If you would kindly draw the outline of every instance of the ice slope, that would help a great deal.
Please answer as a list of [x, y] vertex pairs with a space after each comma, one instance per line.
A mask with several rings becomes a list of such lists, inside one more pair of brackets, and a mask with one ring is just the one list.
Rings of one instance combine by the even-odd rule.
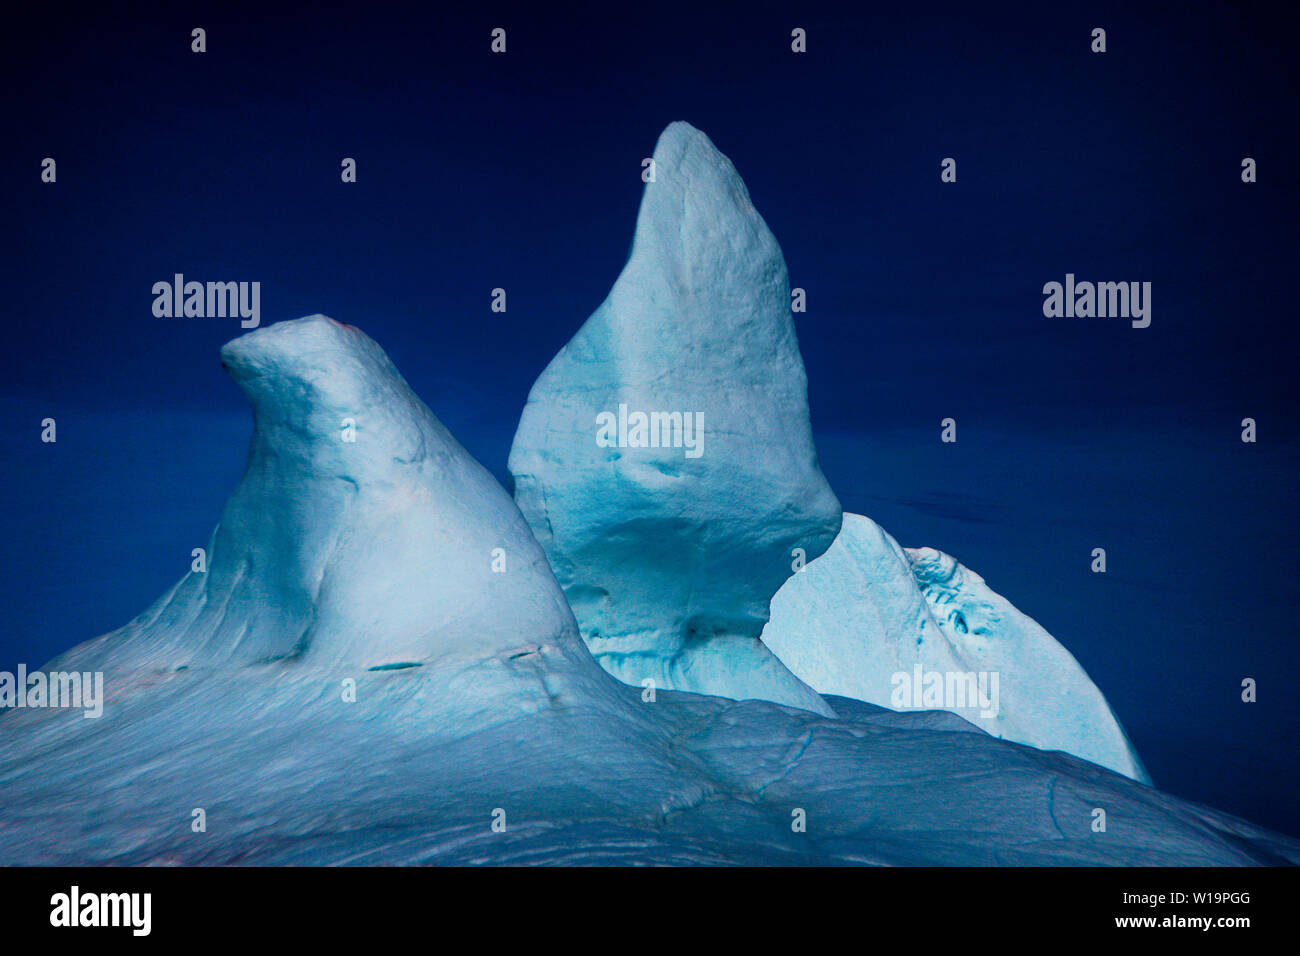
[[[1080, 755], [1145, 782], [1146, 772], [1102, 695], [1072, 657], [1046, 632], [948, 557], [929, 550], [908, 555], [866, 518], [840, 535], [830, 553], [791, 578], [796, 550], [808, 561], [821, 555], [840, 522], [837, 502], [818, 467], [810, 431], [805, 375], [792, 324], [784, 258], [732, 165], [698, 129], [676, 122], [665, 129], [654, 152], [655, 178], [646, 185], [629, 260], [609, 296], [537, 379], [520, 420], [510, 458], [517, 502], [551, 562], [590, 649], [604, 668], [624, 681], [745, 699], [766, 699], [829, 713], [809, 688], [899, 707], [894, 674], [930, 674], [997, 673], [1000, 708], [949, 703], [996, 735]], [[633, 441], [633, 413], [702, 413], [704, 441], [697, 457], [671, 443]], [[617, 420], [617, 446], [599, 429], [603, 412]]]
[[[771, 597], [791, 573], [796, 548], [809, 560], [826, 550], [839, 527], [840, 507], [817, 465], [809, 421], [805, 375], [791, 316], [790, 288], [783, 256], [733, 166], [701, 132], [680, 121], [665, 129], [654, 151], [654, 179], [646, 184], [628, 262], [605, 300], [537, 379], [522, 415], [509, 460], [517, 502], [546, 552], [595, 657], [623, 681], [740, 698], [760, 697], [828, 713], [824, 703], [784, 668], [759, 640]], [[681, 439], [675, 432], [638, 435], [633, 415], [682, 414]], [[612, 445], [597, 443], [602, 412], [619, 420]], [[703, 444], [688, 448], [687, 423], [702, 422]]]
[[[379, 347], [357, 329], [319, 315], [262, 328], [226, 345], [221, 362], [253, 402], [254, 433], [246, 470], [207, 547], [207, 571], [190, 573], [148, 611], [118, 631], [91, 642], [55, 664], [86, 669], [114, 666], [129, 670], [234, 667], [288, 660], [299, 666], [366, 668], [493, 652], [520, 644], [520, 633], [571, 654], [579, 645], [574, 621], [541, 551], [505, 490], [469, 456], [413, 393]], [[496, 556], [506, 573], [491, 570]]]
[[[914, 706], [952, 710], [996, 736], [1048, 750], [1064, 750], [1138, 780], [1149, 783], [1144, 767], [1106, 700], [1075, 659], [1041, 627], [951, 557], [932, 549], [902, 549], [887, 532], [866, 517], [845, 513], [841, 531], [828, 551], [789, 579], [774, 598], [763, 641], [800, 677], [822, 693], [851, 697], [894, 709]], [[983, 702], [964, 694], [936, 699], [915, 692], [918, 672], [941, 675], [946, 693], [947, 675], [996, 674], [985, 679]]]
[[[410, 391], [376, 345], [356, 330], [314, 317], [258, 330], [228, 346], [222, 358], [255, 403], [255, 433], [247, 472], [223, 513], [206, 579], [191, 575], [130, 626], [73, 649], [47, 667], [106, 668], [104, 716], [86, 720], [79, 710], [12, 710], [0, 713], [0, 864], [809, 863], [916, 864], [1266, 864], [1300, 861], [1300, 843], [1204, 807], [1192, 805], [1074, 757], [997, 740], [947, 712], [897, 713], [835, 697], [836, 719], [776, 704], [658, 690], [652, 699], [608, 676], [589, 655], [517, 510]], [[500, 544], [510, 555], [506, 573], [493, 572], [485, 551]], [[357, 425], [356, 443], [339, 442], [343, 417]], [[1106, 811], [1106, 831], [1092, 830], [1097, 808]], [[791, 827], [797, 810], [806, 817], [806, 833]]]
[[[357, 703], [342, 703], [334, 675], [292, 673], [286, 661], [240, 674], [171, 673], [95, 722], [65, 711], [41, 726], [0, 716], [0, 864], [226, 865], [483, 864], [1252, 865], [1300, 861], [1297, 841], [1141, 785], [1069, 755], [1043, 752], [989, 737], [950, 714], [889, 712], [834, 697], [839, 720], [762, 701], [735, 701], [662, 691], [653, 705], [595, 668], [613, 687], [613, 699], [591, 695], [537, 661], [502, 656], [471, 663], [359, 674]], [[1091, 830], [1097, 808], [1106, 811], [1106, 832]], [[804, 810], [807, 832], [792, 829], [795, 810]], [[206, 832], [191, 829], [198, 808], [205, 810]]]

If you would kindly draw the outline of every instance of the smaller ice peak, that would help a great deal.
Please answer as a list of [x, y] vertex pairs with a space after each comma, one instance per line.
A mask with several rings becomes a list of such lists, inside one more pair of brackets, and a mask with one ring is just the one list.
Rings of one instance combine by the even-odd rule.
[[540, 547], [508, 493], [456, 440], [412, 392], [380, 346], [359, 330], [319, 314], [258, 329], [225, 345], [221, 361], [253, 402], [254, 426], [248, 464], [207, 545], [206, 558], [157, 603], [122, 629], [70, 652], [119, 670], [231, 667], [280, 663], [291, 667], [362, 670], [417, 667], [453, 656], [471, 660], [501, 654], [526, 643], [571, 658], [587, 659], [571, 612]]
[[869, 518], [845, 513], [841, 532], [826, 553], [789, 579], [773, 600], [771, 619], [763, 633], [763, 640], [798, 677], [822, 693], [849, 697], [898, 710], [941, 709], [956, 713], [993, 735], [1046, 750], [1062, 750], [1147, 783], [1146, 771], [1108, 702], [1075, 658], [1036, 622], [988, 587], [983, 578], [944, 553], [931, 548], [905, 549]]

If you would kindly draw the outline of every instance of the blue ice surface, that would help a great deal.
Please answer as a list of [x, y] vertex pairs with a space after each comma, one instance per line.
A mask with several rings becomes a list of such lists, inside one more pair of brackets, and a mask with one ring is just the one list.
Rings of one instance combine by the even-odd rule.
[[[1239, 414], [1218, 406], [1194, 415], [1195, 424], [1140, 421], [1097, 427], [960, 423], [956, 444], [940, 444], [938, 421], [912, 430], [818, 431], [819, 460], [847, 510], [868, 514], [905, 546], [931, 545], [957, 557], [1046, 629], [1079, 660], [1114, 709], [1157, 786], [1294, 834], [1300, 831], [1300, 716], [1277, 677], [1300, 669], [1300, 647], [1292, 638], [1288, 609], [1300, 599], [1300, 580], [1276, 564], [1297, 545], [1296, 521], [1283, 503], [1293, 498], [1300, 447], [1292, 441], [1240, 442]], [[1249, 676], [1260, 682], [1257, 704], [1242, 703], [1240, 681]], [[1106, 548], [1106, 574], [1089, 570], [1094, 547]]]

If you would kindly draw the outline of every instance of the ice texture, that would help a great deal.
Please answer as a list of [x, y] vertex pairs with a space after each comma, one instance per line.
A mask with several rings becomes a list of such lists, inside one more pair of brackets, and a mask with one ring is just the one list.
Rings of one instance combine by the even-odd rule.
[[[318, 316], [261, 329], [227, 346], [222, 358], [254, 403], [255, 429], [248, 467], [213, 536], [209, 571], [190, 575], [130, 625], [65, 653], [46, 668], [106, 669], [104, 712], [97, 720], [64, 708], [0, 712], [0, 864], [872, 864], [1272, 864], [1300, 861], [1300, 843], [1211, 809], [1188, 803], [1078, 758], [996, 739], [949, 712], [894, 712], [860, 701], [832, 698], [836, 718], [774, 703], [625, 686], [601, 670], [585, 647], [539, 549], [510, 498], [440, 425], [371, 340], [355, 329]], [[493, 570], [491, 550], [507, 552], [506, 571]], [[344, 419], [356, 425], [355, 443], [341, 439]], [[1097, 808], [1107, 812], [1105, 832], [1093, 828]]]
[[[821, 693], [850, 697], [891, 708], [909, 707], [952, 710], [994, 735], [1048, 750], [1063, 750], [1147, 783], [1146, 770], [1106, 700], [1073, 656], [1039, 625], [987, 586], [982, 578], [947, 555], [931, 548], [905, 549], [868, 517], [845, 513], [841, 531], [828, 551], [789, 579], [774, 598], [763, 640], [795, 673]], [[995, 709], [964, 691], [935, 703], [915, 693], [917, 673], [941, 675], [946, 692], [949, 675], [986, 674], [984, 689], [996, 692]]]
[[[493, 652], [519, 643], [518, 634], [571, 649], [578, 640], [573, 618], [539, 547], [509, 496], [488, 471], [472, 459], [408, 387], [382, 350], [358, 329], [319, 315], [262, 328], [224, 346], [221, 361], [252, 402], [255, 428], [245, 474], [227, 504], [207, 548], [207, 571], [190, 573], [150, 609], [122, 629], [78, 649], [76, 661], [56, 661], [82, 669], [231, 667], [289, 660], [298, 665], [368, 667], [427, 662], [443, 655]], [[491, 571], [496, 548], [508, 573]]]
[[[771, 598], [790, 574], [799, 548], [807, 560], [826, 550], [839, 528], [841, 508], [818, 466], [810, 426], [805, 374], [792, 320], [789, 282], [783, 255], [732, 164], [699, 130], [679, 121], [663, 131], [654, 151], [654, 180], [645, 185], [630, 256], [608, 296], [536, 380], [523, 412], [509, 459], [518, 504], [546, 552], [594, 656], [606, 669], [626, 682], [738, 698], [764, 698], [829, 714], [824, 702], [785, 668], [759, 640]], [[638, 448], [636, 432], [620, 428], [613, 445], [598, 443], [598, 417], [606, 412], [621, 424], [635, 414], [682, 414], [684, 425], [702, 421], [702, 444], [696, 450], [670, 441]]]
[[[221, 360], [254, 405], [250, 461], [207, 547], [207, 560], [126, 627], [70, 649], [43, 670], [104, 671], [103, 716], [87, 720], [80, 709], [11, 708], [0, 712], [0, 864], [503, 864], [1230, 865], [1300, 863], [1300, 842], [1150, 788], [1102, 697], [1065, 650], [950, 557], [928, 549], [905, 551], [866, 518], [843, 516], [816, 463], [782, 257], [730, 163], [694, 128], [674, 123], [659, 141], [630, 260], [609, 297], [534, 385], [511, 456], [518, 506], [412, 392], [378, 345], [358, 330], [319, 315], [271, 326], [228, 343]], [[1001, 672], [1000, 713], [989, 728], [1003, 740], [948, 710], [887, 710], [891, 671], [917, 665]], [[613, 412], [622, 438], [631, 411], [703, 414], [702, 451], [596, 442], [598, 413]], [[768, 639], [818, 691], [799, 680], [759, 639], [775, 593]], [[796, 548], [810, 563], [791, 578]]]

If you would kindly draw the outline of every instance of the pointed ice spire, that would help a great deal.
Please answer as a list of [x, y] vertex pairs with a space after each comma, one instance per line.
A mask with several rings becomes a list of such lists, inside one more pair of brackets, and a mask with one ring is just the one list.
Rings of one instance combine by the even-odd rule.
[[574, 621], [542, 553], [510, 496], [459, 444], [414, 394], [379, 346], [357, 329], [317, 315], [252, 331], [222, 348], [222, 363], [253, 402], [254, 432], [247, 469], [209, 543], [206, 572], [192, 572], [147, 611], [121, 630], [68, 652], [85, 669], [96, 657], [115, 669], [242, 665], [290, 659], [304, 665], [379, 667], [419, 664], [450, 654], [485, 655], [531, 642], [567, 646], [583, 654]]
[[517, 501], [550, 559], [593, 653], [610, 672], [626, 681], [739, 698], [764, 698], [825, 712], [826, 704], [776, 660], [759, 639], [771, 598], [800, 558], [810, 560], [827, 549], [840, 524], [840, 506], [818, 467], [811, 434], [804, 372], [791, 316], [788, 276], [781, 252], [733, 166], [699, 130], [679, 121], [666, 128], [654, 150], [655, 178], [646, 185], [629, 260], [607, 298], [537, 379], [522, 416], [510, 457]]

